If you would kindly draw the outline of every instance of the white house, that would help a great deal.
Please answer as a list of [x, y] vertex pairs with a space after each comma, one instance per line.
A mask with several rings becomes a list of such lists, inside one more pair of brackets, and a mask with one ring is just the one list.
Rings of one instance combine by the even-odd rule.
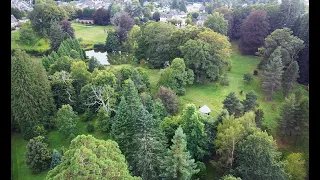
[[11, 28], [16, 27], [18, 24], [18, 20], [13, 16], [15, 15], [11, 15]]

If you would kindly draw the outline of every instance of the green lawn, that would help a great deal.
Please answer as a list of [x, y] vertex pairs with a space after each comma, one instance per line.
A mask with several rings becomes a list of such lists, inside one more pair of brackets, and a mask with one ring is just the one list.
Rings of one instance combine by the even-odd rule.
[[40, 51], [45, 51], [49, 49], [50, 49], [50, 41], [46, 38], [42, 38], [38, 36], [36, 36], [36, 37], [33, 41], [28, 44], [23, 43], [19, 41], [20, 36], [19, 31], [20, 30], [13, 30], [15, 31], [11, 31], [11, 49], [16, 49], [18, 48], [31, 50], [32, 49]]
[[[87, 44], [91, 45], [86, 48], [93, 48], [93, 44], [96, 43], [106, 43], [107, 31], [115, 28], [112, 26], [106, 26], [88, 25], [88, 26], [84, 24], [78, 23], [73, 22], [72, 25], [75, 31], [75, 34], [76, 38], [82, 38], [81, 44]], [[106, 29], [106, 31], [103, 30]]]

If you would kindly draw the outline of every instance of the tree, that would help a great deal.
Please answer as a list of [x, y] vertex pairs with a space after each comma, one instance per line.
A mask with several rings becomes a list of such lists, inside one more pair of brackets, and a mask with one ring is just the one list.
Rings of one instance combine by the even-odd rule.
[[66, 20], [62, 20], [60, 23], [61, 27], [63, 31], [64, 32], [70, 36], [71, 38], [75, 38], [74, 30], [73, 27], [72, 27], [70, 22]]
[[284, 93], [285, 97], [286, 96], [294, 89], [296, 82], [296, 81], [299, 76], [299, 67], [297, 61], [295, 61], [291, 63], [288, 68], [284, 71], [283, 76], [282, 84]]
[[94, 13], [92, 18], [93, 18], [94, 25], [95, 24], [102, 25], [106, 25], [110, 24], [110, 15], [108, 11], [110, 11], [105, 9], [105, 8], [101, 8], [97, 9]]
[[[80, 44], [78, 40], [77, 39], [67, 38], [66, 40], [62, 41], [59, 48], [57, 52], [58, 56], [58, 57], [67, 56], [73, 58], [74, 55], [72, 50], [75, 50], [79, 55], [81, 60], [87, 59], [86, 58], [86, 56], [84, 50], [82, 49]], [[53, 51], [52, 53], [54, 53]]]
[[253, 91], [249, 91], [246, 95], [246, 99], [243, 101], [242, 102], [244, 108], [244, 112], [247, 112], [252, 110], [254, 111], [257, 106], [258, 108], [259, 104], [257, 102], [258, 97], [256, 93]]
[[192, 175], [193, 175], [199, 172], [199, 169], [196, 169], [197, 165], [191, 157], [186, 147], [187, 147], [186, 135], [183, 132], [182, 128], [178, 127], [172, 140], [173, 145], [171, 146], [162, 162], [163, 173], [161, 176], [167, 179], [191, 179]]
[[61, 26], [58, 22], [54, 22], [47, 31], [48, 33], [48, 37], [50, 41], [50, 46], [52, 50], [56, 51], [59, 47], [62, 42], [66, 37], [66, 32], [64, 32]]
[[235, 169], [237, 174], [244, 179], [252, 180], [255, 179], [263, 179], [267, 180], [276, 179], [282, 180], [287, 179], [287, 175], [284, 171], [284, 162], [280, 160], [281, 156], [281, 152], [278, 152], [276, 143], [271, 136], [269, 136], [266, 132], [258, 131], [248, 136], [245, 140], [244, 140], [239, 143], [237, 150], [237, 156], [236, 165]]
[[157, 11], [153, 13], [152, 18], [154, 20], [157, 22], [160, 21], [160, 13]]
[[186, 43], [179, 48], [181, 51], [187, 67], [193, 70], [195, 75], [195, 81], [198, 82], [213, 81], [217, 80], [219, 76], [221, 76], [230, 65], [230, 61], [228, 60], [230, 55], [230, 44], [227, 39], [227, 37], [213, 31], [209, 29], [204, 29], [206, 30], [198, 34], [199, 39], [194, 40], [192, 39], [186, 41]]
[[120, 179], [137, 180], [142, 179], [137, 177], [132, 177], [129, 172], [124, 156], [119, 149], [117, 144], [115, 141], [109, 140], [106, 141], [97, 139], [90, 135], [80, 135], [72, 140], [68, 150], [64, 154], [64, 161], [59, 165], [52, 170], [49, 171], [46, 177], [47, 180], [56, 179], [62, 179], [70, 177], [83, 177], [80, 179]]
[[255, 120], [257, 127], [260, 127], [258, 128], [262, 129], [262, 124], [264, 117], [264, 113], [262, 109], [257, 109], [255, 112]]
[[116, 51], [120, 49], [120, 43], [119, 38], [116, 32], [112, 31], [111, 31], [109, 32], [108, 33], [108, 34], [106, 42], [106, 48], [107, 52], [111, 52]]
[[250, 73], [246, 73], [246, 75], [245, 73], [243, 77], [244, 81], [246, 81], [248, 83], [252, 82], [253, 80], [253, 78]]
[[20, 29], [19, 34], [20, 32], [20, 36], [19, 40], [24, 43], [29, 45], [31, 41], [35, 39], [35, 35], [30, 25], [28, 24], [26, 24]]
[[[222, 7], [214, 9], [214, 11], [224, 15], [224, 19], [228, 21], [228, 25], [227, 36], [230, 38], [232, 38], [232, 34], [233, 18], [233, 11], [227, 8]], [[212, 9], [211, 13], [207, 12], [209, 13], [207, 14], [212, 14], [212, 10], [213, 11]]]
[[71, 65], [74, 60], [70, 58], [67, 56], [61, 56], [63, 57], [59, 57], [55, 60], [54, 64], [52, 64], [50, 65], [49, 74], [54, 74], [55, 72], [62, 71], [70, 72], [71, 66]]
[[222, 177], [222, 180], [241, 180], [241, 178], [239, 177], [235, 177], [231, 175], [226, 175]]
[[135, 55], [139, 61], [143, 59], [146, 60], [149, 64], [155, 68], [159, 68], [163, 66], [166, 61], [171, 61], [176, 57], [171, 57], [171, 54], [172, 50], [169, 43], [171, 38], [170, 39], [171, 34], [175, 31], [175, 26], [166, 24], [167, 23], [160, 22], [156, 22], [150, 21], [140, 28], [142, 33], [141, 36], [138, 40], [138, 49], [135, 51]]
[[241, 29], [240, 44], [240, 48], [243, 54], [248, 54], [252, 55], [257, 51], [259, 47], [263, 46], [264, 42], [264, 39], [267, 37], [269, 28], [269, 23], [267, 17], [267, 15], [265, 11], [258, 10], [250, 13], [250, 14], [246, 19], [244, 23], [242, 24]]
[[139, 1], [137, 0], [132, 0], [131, 2], [133, 3], [126, 3], [125, 6], [124, 10], [133, 18], [133, 17], [137, 17], [141, 18], [142, 14], [142, 7]]
[[170, 113], [171, 114], [176, 114], [178, 112], [179, 106], [178, 97], [175, 92], [168, 88], [161, 86], [158, 90], [156, 97], [160, 98], [166, 109], [166, 111]]
[[240, 117], [241, 116], [243, 112], [243, 108], [244, 108], [242, 104], [241, 104], [239, 99], [236, 96], [235, 92], [232, 92], [228, 94], [225, 99], [222, 103], [223, 103], [223, 108], [227, 110], [230, 115], [234, 114], [236, 117]]
[[258, 66], [260, 69], [264, 69], [264, 66], [268, 63], [270, 58], [272, 54], [277, 48], [281, 47], [281, 51], [282, 63], [284, 67], [288, 67], [292, 62], [296, 60], [299, 52], [301, 50], [304, 48], [303, 41], [297, 37], [293, 35], [291, 30], [287, 28], [282, 28], [284, 29], [278, 29], [273, 32], [265, 38], [264, 46], [263, 47], [258, 49], [258, 53], [257, 54], [263, 58]]
[[181, 125], [181, 127], [184, 131], [186, 135], [187, 143], [187, 148], [190, 153], [191, 157], [192, 157], [198, 160], [202, 159], [204, 155], [207, 155], [207, 153], [204, 149], [202, 142], [204, 141], [202, 141], [206, 136], [206, 134], [204, 130], [204, 118], [201, 113], [197, 110], [194, 104], [187, 104], [179, 118], [180, 118], [179, 121]]
[[304, 1], [300, 0], [282, 0], [280, 6], [280, 14], [281, 22], [284, 28], [285, 27], [292, 28], [294, 24], [296, 19], [305, 12]]
[[217, 133], [215, 141], [214, 139], [214, 143], [216, 150], [216, 151], [219, 155], [219, 163], [221, 167], [233, 167], [233, 163], [235, 158], [237, 143], [238, 143], [242, 140], [244, 133], [244, 128], [240, 121], [235, 120], [233, 115], [230, 117], [224, 118], [217, 128]]
[[142, 13], [143, 11], [143, 16], [147, 18], [151, 18], [152, 14], [151, 16], [151, 9], [148, 7], [143, 7]]
[[17, 19], [21, 19], [23, 17], [23, 13], [22, 12], [24, 11], [21, 11], [17, 8], [11, 7], [11, 14]]
[[75, 135], [76, 133], [76, 126], [78, 119], [78, 117], [73, 110], [71, 106], [67, 104], [68, 105], [62, 105], [62, 106], [57, 112], [56, 117], [57, 127], [60, 133], [61, 133], [65, 136], [70, 136], [71, 134]]
[[269, 61], [269, 63], [267, 64], [265, 69], [262, 75], [262, 88], [266, 95], [266, 99], [272, 100], [273, 93], [281, 87], [282, 76], [283, 72], [283, 68], [281, 52], [281, 48], [277, 48], [271, 55]]
[[179, 9], [179, 7], [178, 0], [173, 0], [170, 7], [172, 9]]
[[117, 27], [117, 29], [116, 31], [119, 38], [120, 42], [124, 42], [126, 39], [129, 31], [130, 31], [134, 24], [133, 20], [127, 12], [119, 12], [114, 15], [115, 16], [111, 19], [111, 23]]
[[193, 72], [192, 70], [186, 70], [186, 67], [183, 59], [179, 58], [175, 58], [172, 62], [171, 66], [167, 67], [161, 74], [160, 78], [158, 82], [158, 86], [162, 86], [167, 87], [171, 89], [178, 94], [185, 94], [186, 91], [185, 88], [187, 84], [193, 84], [194, 77]]
[[12, 114], [14, 118], [14, 121], [18, 123], [20, 128], [23, 135], [26, 140], [30, 139], [35, 136], [33, 135], [35, 125], [43, 125], [47, 128], [49, 127], [47, 123], [48, 117], [52, 114], [54, 110], [54, 106], [52, 94], [49, 82], [44, 69], [40, 62], [31, 60], [30, 56], [24, 51], [16, 50], [11, 58], [11, 95], [12, 103], [11, 101]]
[[48, 148], [48, 144], [44, 142], [44, 137], [42, 136], [37, 136], [36, 138], [30, 139], [26, 147], [27, 149], [26, 154], [25, 152], [26, 163], [32, 171], [34, 173], [38, 173], [45, 170], [49, 168], [51, 157], [50, 152]]
[[305, 178], [307, 174], [305, 165], [305, 161], [303, 158], [301, 153], [292, 153], [286, 157], [287, 165], [286, 163], [285, 171], [289, 176], [289, 180], [294, 180], [305, 179]]
[[89, 82], [91, 74], [88, 71], [88, 67], [84, 61], [73, 61], [71, 65], [71, 75], [73, 78], [74, 79], [73, 84], [77, 93], [78, 94], [79, 94], [82, 87]]
[[100, 63], [96, 58], [92, 56], [93, 57], [89, 58], [88, 63], [88, 70], [91, 74], [94, 70], [94, 69], [99, 67]]
[[72, 79], [70, 74], [65, 71], [61, 71], [59, 72], [55, 72], [53, 75], [49, 76], [51, 87], [51, 89], [53, 93], [53, 97], [57, 108], [62, 108], [60, 107], [64, 104], [68, 104], [73, 105], [75, 100], [75, 91], [73, 85], [72, 87], [72, 83], [73, 79]]
[[302, 16], [302, 17], [297, 19], [294, 28], [293, 26], [293, 31], [294, 35], [304, 41], [305, 47], [302, 51], [299, 52], [298, 56], [299, 56], [297, 60], [299, 65], [299, 76], [298, 81], [299, 83], [308, 84], [309, 82], [309, 13], [307, 13]]
[[56, 22], [60, 22], [62, 20], [67, 18], [67, 12], [61, 6], [57, 6], [56, 3], [39, 3], [34, 5], [34, 7], [32, 11], [28, 13], [28, 19], [30, 19], [31, 24], [35, 32], [36, 32], [44, 36], [48, 35], [48, 32], [52, 24]]
[[53, 169], [62, 162], [62, 157], [59, 152], [55, 149], [53, 149], [51, 160], [50, 169]]
[[188, 26], [189, 25], [192, 23], [192, 19], [190, 18], [186, 18], [185, 22]]
[[214, 12], [211, 16], [211, 14], [208, 15], [206, 20], [205, 20], [203, 25], [213, 30], [214, 31], [224, 35], [227, 35], [228, 25], [228, 21], [224, 19], [224, 15], [219, 13], [220, 12]]
[[187, 11], [186, 5], [184, 0], [181, 0], [179, 4], [179, 10], [184, 12], [188, 12]]
[[134, 25], [129, 32], [128, 35], [127, 39], [124, 45], [126, 48], [128, 52], [133, 53], [134, 53], [137, 48], [138, 48], [138, 44], [137, 40], [141, 35], [141, 30], [139, 26], [138, 25]]
[[199, 13], [197, 12], [193, 12], [191, 16], [192, 16], [193, 19], [197, 19], [199, 15]]

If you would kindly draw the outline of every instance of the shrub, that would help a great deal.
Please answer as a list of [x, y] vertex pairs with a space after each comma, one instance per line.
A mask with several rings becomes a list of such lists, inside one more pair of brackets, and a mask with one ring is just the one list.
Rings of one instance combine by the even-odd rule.
[[94, 45], [94, 49], [98, 49], [105, 50], [105, 44], [103, 43], [97, 43], [95, 44]]
[[228, 77], [226, 73], [225, 75], [222, 76], [220, 81], [220, 85], [225, 86], [229, 86], [229, 82], [230, 82]]
[[256, 70], [255, 69], [253, 74], [256, 76], [258, 75], [258, 71]]
[[95, 128], [93, 127], [95, 126], [89, 123], [87, 126], [87, 131], [90, 132], [94, 132]]
[[248, 74], [244, 74], [243, 78], [245, 82], [249, 83], [253, 81], [253, 76], [252, 78], [251, 74], [247, 73]]

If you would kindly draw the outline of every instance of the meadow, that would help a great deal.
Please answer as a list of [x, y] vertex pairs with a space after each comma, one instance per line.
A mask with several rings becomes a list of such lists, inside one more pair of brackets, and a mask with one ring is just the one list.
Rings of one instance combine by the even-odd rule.
[[15, 31], [11, 31], [11, 49], [15, 49], [19, 48], [28, 50], [45, 51], [49, 49], [50, 49], [50, 42], [47, 38], [43, 38], [36, 35], [34, 39], [28, 44], [22, 43], [19, 39], [20, 37], [19, 30], [13, 30]]

